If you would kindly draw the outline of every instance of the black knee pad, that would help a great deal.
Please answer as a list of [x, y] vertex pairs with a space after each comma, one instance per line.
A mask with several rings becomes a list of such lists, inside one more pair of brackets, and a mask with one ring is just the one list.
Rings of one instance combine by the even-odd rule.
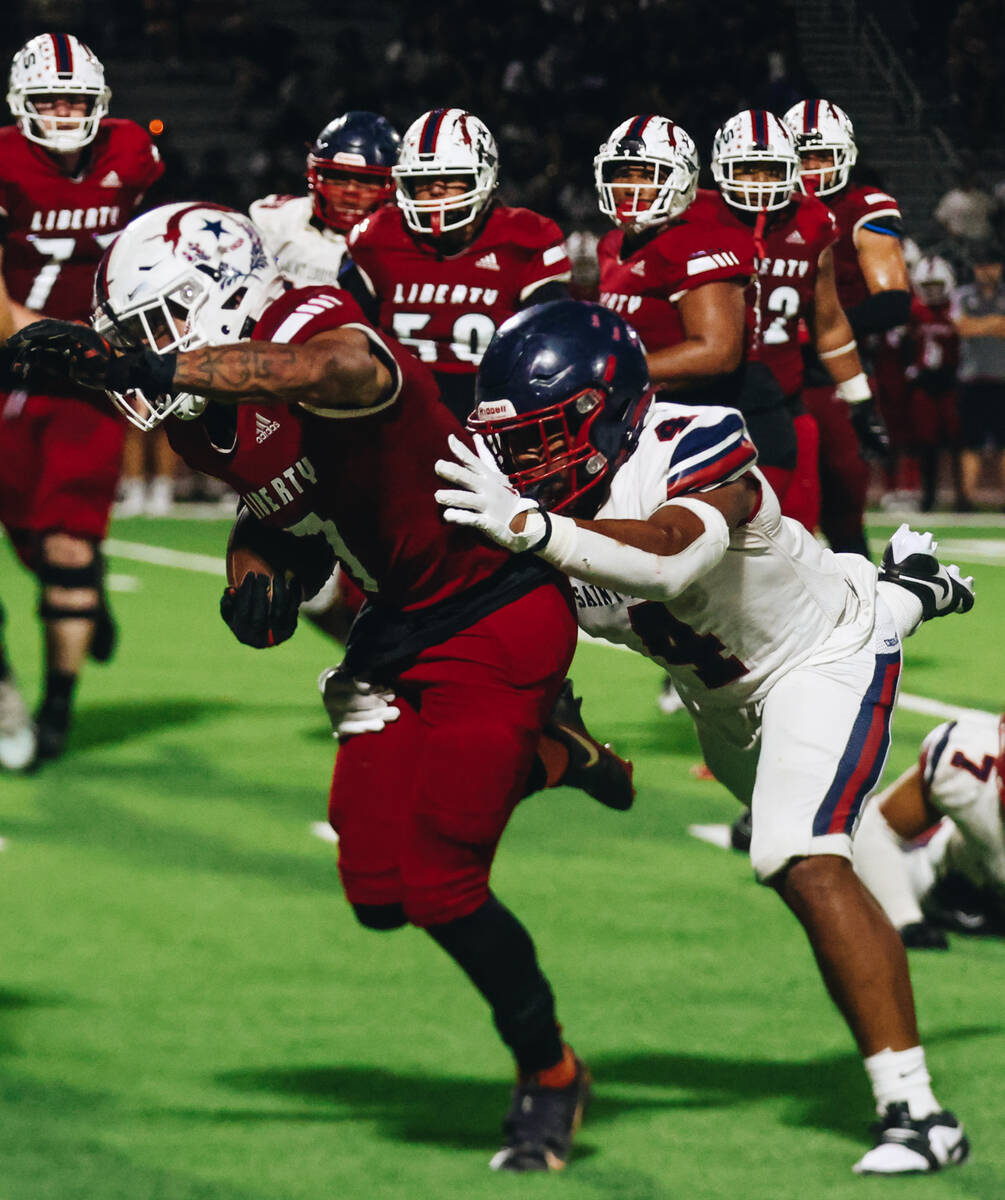
[[403, 907], [400, 903], [392, 903], [383, 905], [375, 905], [353, 904], [353, 909], [359, 923], [369, 929], [377, 931], [389, 931], [400, 928], [408, 924], [408, 920]]
[[103, 579], [103, 564], [100, 554], [95, 550], [93, 558], [89, 564], [78, 566], [66, 566], [52, 563], [40, 557], [37, 573], [39, 581], [43, 587], [49, 586], [70, 589], [90, 589], [101, 590]]

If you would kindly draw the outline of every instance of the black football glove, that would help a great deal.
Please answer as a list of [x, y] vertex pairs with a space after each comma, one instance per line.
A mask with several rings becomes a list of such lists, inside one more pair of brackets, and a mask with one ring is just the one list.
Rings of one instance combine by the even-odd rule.
[[137, 388], [149, 396], [163, 395], [171, 390], [176, 361], [175, 353], [160, 355], [151, 350], [116, 351], [106, 339], [89, 327], [71, 322], [45, 319], [26, 326], [7, 341], [14, 376], [22, 382], [30, 385], [33, 376], [57, 377], [94, 390], [108, 390], [123, 393]]
[[299, 607], [302, 597], [301, 584], [294, 578], [288, 583], [282, 573], [272, 576], [249, 572], [238, 587], [228, 587], [221, 596], [220, 607], [221, 615], [239, 641], [255, 648], [264, 648], [280, 644], [290, 638], [296, 629]]
[[849, 405], [849, 415], [864, 458], [871, 459], [886, 460], [889, 456], [889, 436], [882, 418], [872, 398]]

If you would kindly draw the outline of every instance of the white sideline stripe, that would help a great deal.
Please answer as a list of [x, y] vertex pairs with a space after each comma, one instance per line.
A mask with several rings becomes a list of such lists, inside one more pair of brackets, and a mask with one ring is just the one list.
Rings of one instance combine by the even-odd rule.
[[312, 835], [321, 840], [331, 844], [338, 844], [339, 840], [339, 836], [329, 823], [319, 821], [311, 823], [310, 828]]
[[0, 852], [6, 849], [8, 845], [8, 839], [4, 838], [5, 837], [0, 837]]
[[123, 541], [112, 538], [103, 543], [104, 550], [111, 556], [225, 578], [226, 573], [224, 560], [214, 556], [178, 551], [162, 547]]
[[[221, 577], [225, 575], [225, 562], [212, 556], [182, 552], [160, 547], [109, 539], [103, 544], [107, 553], [114, 556]], [[897, 704], [906, 710], [940, 718], [944, 720], [977, 715], [998, 715], [993, 713], [985, 714], [979, 710], [950, 705], [901, 692]], [[580, 630], [579, 641], [599, 645], [609, 649], [628, 651], [630, 647], [605, 641]]]

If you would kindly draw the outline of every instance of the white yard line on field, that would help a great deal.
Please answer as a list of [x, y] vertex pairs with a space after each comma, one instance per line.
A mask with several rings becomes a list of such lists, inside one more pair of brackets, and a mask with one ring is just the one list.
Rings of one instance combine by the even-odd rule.
[[[104, 544], [105, 553], [115, 557], [220, 577], [226, 576], [224, 560], [212, 556], [179, 551], [152, 545], [109, 539]], [[944, 719], [952, 719], [974, 714], [980, 711], [947, 704], [902, 692], [897, 703], [906, 710]], [[579, 641], [602, 646], [609, 649], [628, 650], [629, 647], [612, 644], [580, 631]], [[1000, 561], [1005, 563], [1005, 543], [975, 541], [962, 544], [975, 547], [998, 545], [1002, 547]]]

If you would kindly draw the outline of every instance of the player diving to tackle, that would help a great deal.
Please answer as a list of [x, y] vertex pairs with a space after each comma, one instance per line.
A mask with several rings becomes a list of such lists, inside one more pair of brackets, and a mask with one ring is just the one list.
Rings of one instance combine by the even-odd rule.
[[901, 663], [901, 638], [927, 617], [965, 611], [973, 604], [972, 584], [933, 557], [930, 537], [903, 529], [893, 538], [881, 573], [861, 556], [833, 554], [781, 512], [738, 413], [731, 408], [682, 406], [652, 395], [640, 340], [624, 319], [601, 307], [566, 300], [529, 310], [505, 323], [483, 358], [470, 428], [482, 436], [492, 464], [453, 439], [454, 460], [437, 463], [445, 486], [436, 493], [448, 521], [481, 531], [518, 556], [537, 555], [604, 599], [577, 612], [583, 629], [646, 655], [668, 670], [695, 722], [705, 758], [716, 777], [753, 810], [752, 864], [759, 880], [774, 888], [804, 926], [825, 983], [859, 1046], [881, 1119], [878, 1140], [853, 1168], [859, 1173], [894, 1174], [931, 1171], [965, 1159], [969, 1148], [961, 1126], [935, 1099], [918, 1034], [905, 950], [895, 930], [851, 868], [852, 832], [885, 762]]

